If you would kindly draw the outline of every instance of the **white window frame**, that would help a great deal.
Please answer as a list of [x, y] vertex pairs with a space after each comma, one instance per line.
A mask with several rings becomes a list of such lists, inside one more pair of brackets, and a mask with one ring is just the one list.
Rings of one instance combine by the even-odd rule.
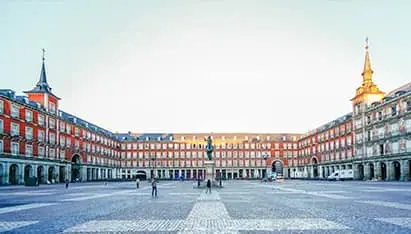
[[[19, 143], [17, 142], [11, 142], [11, 154], [15, 156], [19, 155], [20, 153]], [[17, 148], [17, 152], [16, 150]]]
[[[19, 106], [15, 105], [17, 104], [12, 104], [11, 107], [11, 117], [18, 118], [19, 118], [19, 108], [20, 110]], [[17, 108], [17, 113], [16, 111]]]
[[56, 152], [54, 148], [50, 148], [49, 151], [49, 158], [55, 158], [56, 156]]
[[30, 110], [25, 110], [25, 120], [28, 122], [33, 122], [33, 112]]
[[45, 120], [45, 119], [44, 115], [40, 114], [38, 114], [38, 123], [40, 126], [44, 126]]
[[39, 146], [38, 149], [38, 157], [41, 158], [45, 156], [45, 148], [41, 146]]
[[29, 144], [26, 144], [25, 147], [25, 155], [29, 157], [32, 157], [33, 155], [33, 146]]
[[49, 133], [49, 140], [50, 144], [56, 145], [54, 144], [56, 144], [56, 140], [55, 137], [56, 139], [56, 134], [52, 133]]
[[12, 122], [11, 125], [11, 135], [14, 136], [19, 136], [20, 134], [19, 124], [14, 122]]
[[[26, 126], [25, 129], [25, 138], [29, 140], [32, 140], [33, 138], [33, 128], [28, 126]], [[30, 134], [28, 133], [31, 132]]]
[[44, 139], [45, 133], [43, 130], [38, 130], [38, 141], [41, 142], [45, 142], [45, 137]]
[[0, 120], [0, 133], [3, 133], [4, 131], [4, 122], [1, 118]]
[[4, 113], [4, 101], [2, 100], [0, 100], [0, 113]]

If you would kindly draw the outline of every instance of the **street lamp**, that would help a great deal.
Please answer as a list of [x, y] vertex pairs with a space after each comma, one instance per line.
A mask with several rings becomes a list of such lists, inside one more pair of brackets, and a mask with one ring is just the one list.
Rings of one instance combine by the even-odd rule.
[[269, 157], [268, 153], [264, 152], [263, 157], [263, 158], [265, 161], [265, 167], [266, 171], [265, 174], [265, 178], [268, 178], [268, 174], [267, 161]]

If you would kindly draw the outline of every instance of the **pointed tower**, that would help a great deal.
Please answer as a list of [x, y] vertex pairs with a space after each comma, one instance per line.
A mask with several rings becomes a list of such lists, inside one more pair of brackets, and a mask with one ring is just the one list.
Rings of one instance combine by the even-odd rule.
[[374, 102], [379, 101], [383, 99], [385, 93], [381, 91], [373, 81], [372, 76], [374, 72], [371, 67], [371, 65], [368, 48], [369, 48], [368, 43], [368, 39], [366, 39], [366, 50], [364, 66], [362, 74], [363, 79], [362, 84], [359, 88], [356, 89], [356, 93], [355, 97], [351, 99], [352, 102], [354, 106], [356, 106], [361, 103], [365, 104], [366, 106], [370, 105]]
[[29, 100], [34, 101], [39, 103], [44, 107], [50, 112], [54, 114], [56, 114], [58, 109], [58, 102], [60, 98], [53, 94], [50, 87], [47, 82], [47, 77], [45, 65], [45, 51], [43, 48], [42, 53], [43, 51], [42, 60], [42, 64], [39, 81], [38, 81], [36, 85], [32, 90], [27, 91], [23, 92], [28, 95]]

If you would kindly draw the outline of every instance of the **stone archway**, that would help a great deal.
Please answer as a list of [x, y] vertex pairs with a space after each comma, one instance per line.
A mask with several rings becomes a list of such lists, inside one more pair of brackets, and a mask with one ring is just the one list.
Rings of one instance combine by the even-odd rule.
[[392, 164], [393, 170], [393, 179], [397, 181], [399, 181], [401, 177], [401, 166], [399, 162], [398, 161], [394, 161]]
[[283, 163], [279, 160], [275, 160], [277, 161], [273, 161], [272, 166], [272, 172], [276, 174], [277, 175], [282, 175], [283, 173]]
[[30, 177], [32, 177], [32, 173], [33, 175], [32, 171], [33, 169], [31, 165], [26, 165], [24, 168], [24, 183], [27, 183]]
[[364, 166], [361, 164], [359, 164], [358, 167], [358, 178], [359, 180], [363, 180], [364, 178]]
[[385, 163], [384, 162], [380, 162], [381, 176], [381, 180], [386, 180], [387, 176], [387, 167]]
[[54, 178], [55, 170], [53, 166], [50, 166], [48, 169], [48, 181], [51, 183], [53, 183]]
[[44, 168], [43, 166], [38, 166], [37, 169], [37, 177], [40, 185], [40, 183], [45, 183], [44, 178], [45, 180], [44, 173], [45, 173]]
[[319, 175], [318, 170], [318, 161], [316, 157], [314, 157], [312, 158], [313, 174], [313, 178], [317, 178], [319, 176], [318, 173]]
[[19, 183], [18, 176], [19, 172], [18, 174], [19, 169], [18, 166], [19, 165], [14, 164], [10, 165], [9, 172], [9, 184], [15, 185]]
[[80, 175], [81, 169], [81, 156], [79, 154], [75, 154], [72, 156], [71, 163], [72, 163], [71, 168], [71, 177], [73, 182], [82, 180], [81, 179], [81, 173]]

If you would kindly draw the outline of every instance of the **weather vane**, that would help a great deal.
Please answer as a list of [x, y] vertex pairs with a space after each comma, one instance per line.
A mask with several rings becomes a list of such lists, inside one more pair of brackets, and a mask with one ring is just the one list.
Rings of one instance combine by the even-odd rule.
[[42, 59], [44, 62], [45, 58], [45, 53], [46, 51], [43, 47], [42, 52]]

